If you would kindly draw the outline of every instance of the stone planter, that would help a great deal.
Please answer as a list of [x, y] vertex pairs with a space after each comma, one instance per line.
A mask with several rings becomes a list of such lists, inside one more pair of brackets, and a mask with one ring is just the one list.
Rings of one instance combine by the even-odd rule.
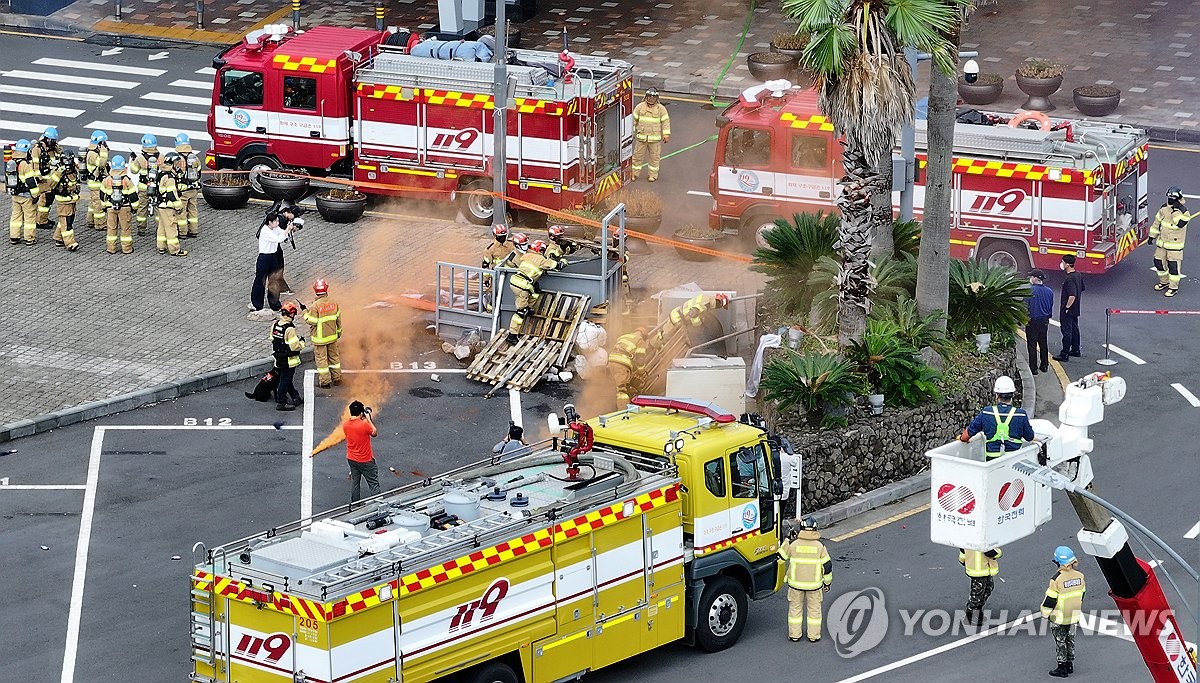
[[[509, 24], [507, 31], [507, 42], [506, 47], [509, 49], [516, 49], [522, 47], [522, 33], [520, 28]], [[480, 37], [485, 36], [496, 36], [496, 26], [494, 24], [478, 29], [477, 33]]]
[[1017, 72], [1016, 79], [1018, 88], [1030, 97], [1021, 105], [1021, 109], [1046, 112], [1054, 110], [1056, 106], [1049, 100], [1049, 96], [1054, 94], [1060, 89], [1063, 79], [1061, 75], [1045, 78], [1035, 78], [1023, 76]]
[[639, 232], [647, 234], [653, 234], [661, 227], [662, 217], [662, 213], [649, 216], [639, 216], [627, 215], [625, 219], [625, 226], [627, 230]]
[[201, 195], [209, 207], [216, 210], [233, 210], [240, 209], [246, 206], [251, 195], [251, 187], [249, 183], [233, 185], [229, 184], [216, 184], [210, 179], [203, 179], [200, 185]]
[[766, 81], [790, 78], [795, 67], [795, 60], [781, 53], [768, 51], [750, 54], [747, 58], [747, 65], [752, 76], [760, 81]]
[[[367, 195], [355, 191], [352, 196], [332, 196], [330, 191], [318, 193], [315, 197], [316, 207], [322, 218], [331, 223], [352, 223], [360, 219], [366, 210], [367, 200]], [[338, 194], [349, 194], [344, 192]]]
[[987, 105], [992, 104], [1000, 98], [1003, 92], [1003, 78], [996, 74], [981, 74], [975, 83], [968, 83], [961, 76], [958, 81], [958, 94], [964, 103], [972, 105]]
[[1107, 116], [1113, 113], [1120, 103], [1121, 93], [1119, 89], [1108, 86], [1093, 85], [1078, 87], [1073, 90], [1073, 99], [1076, 109], [1086, 116], [1093, 117]]
[[309, 187], [309, 182], [308, 178], [288, 173], [279, 173], [268, 171], [264, 171], [258, 174], [258, 179], [264, 193], [270, 198], [277, 201], [298, 201], [307, 194]]
[[[727, 236], [719, 232], [714, 232], [706, 236], [702, 236], [697, 233], [685, 233], [681, 231], [676, 231], [671, 238], [675, 241], [693, 246], [719, 251]], [[674, 246], [676, 252], [683, 260], [691, 262], [705, 262], [714, 260], [716, 256], [691, 250], [680, 246]]]

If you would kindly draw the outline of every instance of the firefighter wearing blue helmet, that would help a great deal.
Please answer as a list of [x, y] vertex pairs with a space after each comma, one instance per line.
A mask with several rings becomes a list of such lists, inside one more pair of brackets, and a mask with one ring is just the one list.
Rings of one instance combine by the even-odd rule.
[[11, 158], [5, 162], [6, 189], [11, 196], [10, 241], [13, 245], [22, 243], [32, 246], [36, 241], [36, 229], [37, 201], [41, 194], [39, 183], [39, 175], [31, 157], [33, 145], [28, 139], [21, 139], [14, 144]]
[[189, 136], [185, 133], [178, 133], [175, 137], [175, 152], [182, 158], [182, 171], [176, 174], [176, 180], [180, 195], [182, 205], [179, 211], [183, 224], [178, 228], [179, 239], [198, 238], [198, 205], [199, 185], [201, 177], [201, 161], [199, 156], [193, 149]]
[[138, 196], [138, 182], [128, 174], [125, 157], [117, 155], [112, 158], [108, 174], [101, 183], [102, 202], [106, 212], [106, 252], [112, 254], [117, 253], [118, 243], [122, 253], [133, 253], [132, 219]]
[[83, 174], [89, 190], [89, 207], [88, 224], [96, 230], [102, 231], [106, 230], [106, 212], [103, 205], [101, 193], [101, 183], [108, 173], [110, 151], [108, 145], [108, 136], [103, 130], [96, 130], [91, 134], [86, 154]]
[[56, 127], [52, 126], [46, 128], [31, 150], [31, 158], [39, 176], [39, 184], [40, 192], [37, 202], [37, 227], [45, 229], [50, 227], [49, 211], [52, 200], [50, 191], [53, 187], [50, 178], [52, 172], [59, 170], [62, 164], [62, 150], [58, 143], [59, 135]]
[[153, 218], [156, 210], [153, 199], [157, 194], [160, 155], [157, 138], [151, 134], [144, 134], [141, 139], [141, 149], [132, 153], [129, 160], [128, 173], [136, 182], [138, 190], [137, 202], [133, 209], [138, 235], [145, 235], [148, 231], [147, 221]]

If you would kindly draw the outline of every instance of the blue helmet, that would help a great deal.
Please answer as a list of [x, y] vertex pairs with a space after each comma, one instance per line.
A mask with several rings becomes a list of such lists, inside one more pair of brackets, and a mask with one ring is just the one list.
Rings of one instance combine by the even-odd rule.
[[148, 148], [157, 147], [157, 139], [155, 135], [149, 134], [144, 134], [141, 139], [141, 146], [144, 148]]
[[29, 153], [32, 148], [32, 143], [27, 139], [20, 139], [14, 143], [14, 148], [15, 152], [22, 153]]
[[56, 127], [53, 126], [46, 128], [42, 136], [43, 138], [57, 141], [59, 138], [59, 134]]
[[1075, 562], [1077, 558], [1071, 548], [1066, 546], [1058, 546], [1054, 552], [1054, 560], [1056, 564], [1063, 566]]
[[112, 158], [111, 163], [111, 170], [124, 170], [126, 167], [126, 160], [122, 155], [117, 155]]
[[190, 145], [190, 137], [185, 133], [178, 133], [175, 137], [175, 146], [186, 145]]
[[98, 144], [108, 141], [108, 135], [104, 131], [100, 130], [95, 130], [91, 135], [90, 140], [92, 144]]

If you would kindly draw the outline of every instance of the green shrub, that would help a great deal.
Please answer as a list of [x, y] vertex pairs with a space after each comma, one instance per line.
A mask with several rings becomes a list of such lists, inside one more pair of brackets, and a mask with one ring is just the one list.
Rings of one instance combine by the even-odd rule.
[[795, 214], [791, 220], [777, 219], [774, 227], [762, 234], [769, 247], [755, 249], [753, 270], [767, 274], [769, 279], [766, 291], [770, 292], [784, 315], [807, 314], [816, 291], [809, 282], [809, 277], [816, 262], [823, 257], [832, 256], [839, 222], [838, 216], [819, 212], [815, 214]]
[[[916, 258], [904, 253], [900, 258], [885, 259], [872, 264], [871, 274], [875, 284], [871, 296], [872, 306], [895, 301], [902, 296], [912, 296], [916, 278]], [[836, 283], [840, 265], [833, 257], [822, 257], [815, 266], [809, 280], [811, 286], [818, 291], [813, 300], [812, 308], [815, 320], [809, 322], [822, 333], [830, 334], [837, 330], [838, 287]]]
[[994, 343], [1010, 343], [1017, 327], [1028, 321], [1028, 315], [1025, 300], [1030, 294], [1029, 283], [1015, 273], [1003, 267], [989, 267], [985, 262], [950, 260], [950, 272], [948, 330], [952, 337], [967, 338], [985, 332], [992, 333]]
[[894, 220], [893, 225], [894, 252], [898, 257], [906, 253], [916, 257], [919, 252], [921, 229], [920, 223], [916, 221], [906, 221]]
[[847, 352], [847, 359], [855, 365], [875, 393], [884, 394], [887, 400], [894, 405], [915, 406], [930, 398], [940, 398], [940, 393], [935, 382], [939, 376], [937, 372], [925, 364], [918, 356], [918, 350], [901, 336], [901, 330], [895, 323], [874, 319], [868, 321], [867, 329], [861, 341], [853, 342]]
[[772, 358], [765, 366], [761, 387], [767, 400], [778, 402], [781, 413], [796, 405], [803, 406], [811, 419], [820, 415], [823, 428], [845, 422], [824, 414], [825, 406], [844, 407], [852, 403], [854, 395], [861, 393], [864, 387], [862, 378], [855, 372], [852, 363], [833, 354], [808, 353], [801, 354], [785, 349], [785, 356]]
[[873, 319], [887, 322], [895, 326], [897, 335], [918, 350], [928, 346], [942, 354], [946, 341], [946, 336], [938, 324], [946, 317], [939, 310], [924, 317], [919, 313], [915, 299], [902, 295], [894, 302], [883, 301], [873, 307], [869, 317]]

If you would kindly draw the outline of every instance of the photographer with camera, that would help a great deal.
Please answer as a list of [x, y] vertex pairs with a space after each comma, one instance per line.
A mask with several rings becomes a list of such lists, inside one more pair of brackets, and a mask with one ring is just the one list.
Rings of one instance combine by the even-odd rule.
[[361, 500], [360, 481], [365, 477], [372, 496], [381, 492], [378, 476], [378, 469], [373, 454], [371, 439], [377, 436], [378, 432], [372, 420], [372, 409], [356, 399], [349, 406], [349, 418], [344, 421], [341, 426], [345, 439], [347, 450], [347, 458], [352, 480], [351, 493], [351, 503]]
[[[289, 237], [292, 249], [296, 250], [295, 233], [301, 230], [305, 224], [303, 217], [304, 210], [291, 201], [284, 201], [280, 200], [271, 209], [280, 215], [280, 226], [291, 231]], [[271, 273], [267, 284], [268, 288], [276, 297], [283, 298], [294, 296], [294, 293], [286, 281], [284, 274], [284, 250], [281, 242], [276, 249], [277, 265], [277, 270]]]
[[523, 427], [510, 420], [509, 430], [507, 436], [493, 447], [492, 452], [502, 456], [511, 455], [525, 455], [531, 452], [530, 447], [523, 437]]
[[277, 213], [271, 210], [264, 218], [263, 222], [256, 233], [258, 244], [258, 251], [254, 278], [248, 307], [251, 311], [247, 317], [252, 320], [271, 321], [275, 319], [275, 311], [279, 310], [280, 304], [278, 295], [267, 287], [270, 276], [277, 270], [278, 259], [276, 253], [282, 243], [291, 237], [292, 228], [280, 228], [281, 216]]

